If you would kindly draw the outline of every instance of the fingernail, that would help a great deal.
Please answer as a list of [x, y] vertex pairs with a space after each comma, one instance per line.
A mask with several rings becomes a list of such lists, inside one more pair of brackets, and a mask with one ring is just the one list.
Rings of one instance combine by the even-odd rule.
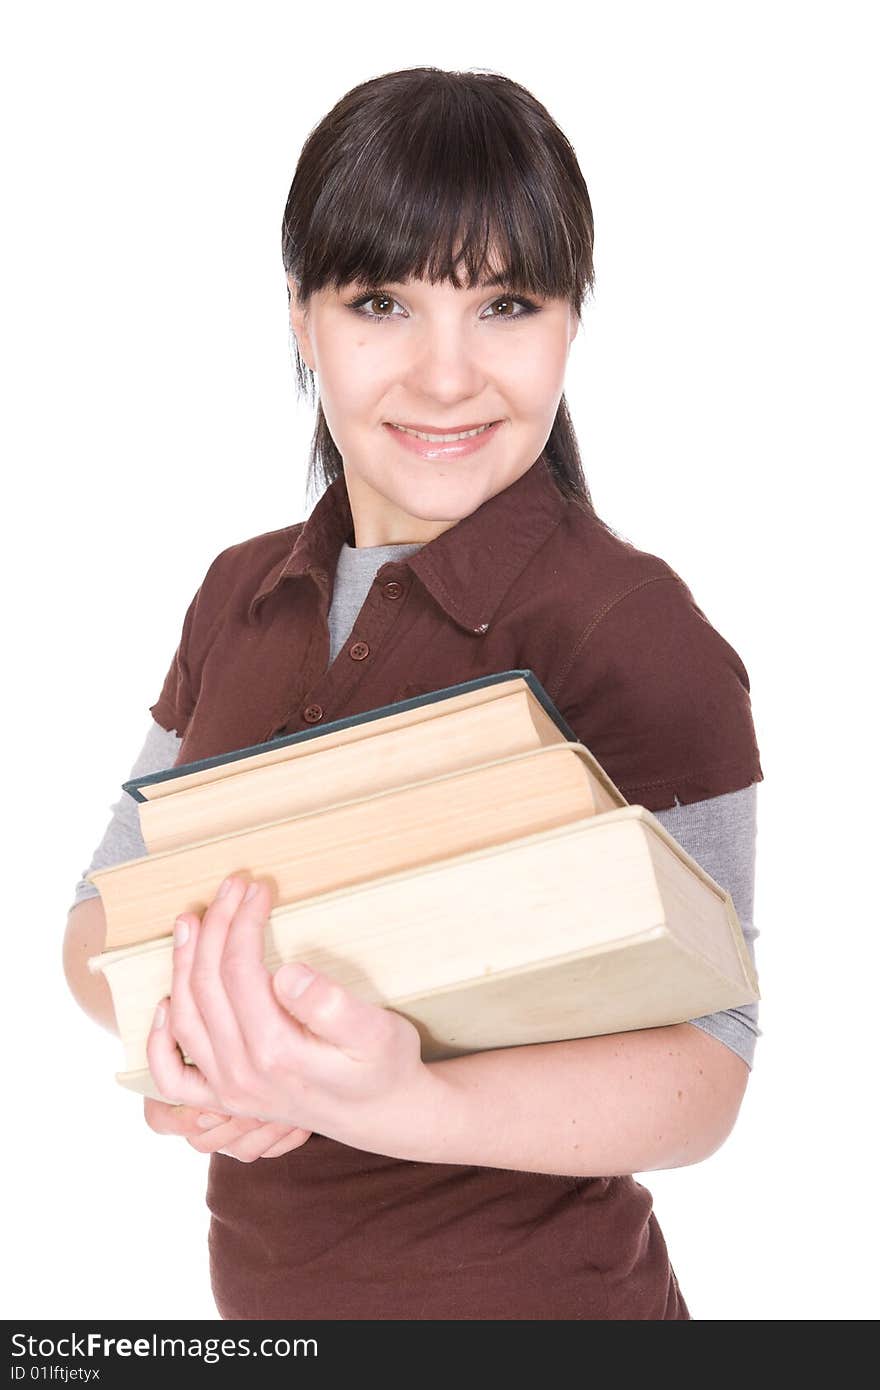
[[252, 882], [245, 893], [243, 901], [247, 902], [251, 901], [258, 891], [259, 886], [258, 882]]
[[202, 1114], [197, 1119], [197, 1125], [201, 1128], [206, 1129], [214, 1127], [223, 1122], [223, 1117], [211, 1114]]
[[225, 896], [228, 892], [232, 883], [232, 878], [231, 876], [224, 879], [219, 888], [216, 895], [219, 898]]
[[154, 1028], [159, 1029], [163, 1027], [165, 1019], [165, 1007], [160, 1004], [157, 1008], [154, 1018]]
[[304, 966], [300, 966], [305, 973], [289, 987], [287, 991], [289, 998], [296, 999], [301, 995], [312, 982], [315, 977], [315, 972]]
[[183, 919], [176, 919], [174, 930], [174, 944], [175, 948], [183, 946], [187, 941], [189, 934], [189, 924]]

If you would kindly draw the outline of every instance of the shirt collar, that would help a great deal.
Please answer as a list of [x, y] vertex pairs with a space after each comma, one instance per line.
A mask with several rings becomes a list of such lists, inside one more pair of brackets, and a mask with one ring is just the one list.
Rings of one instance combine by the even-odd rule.
[[[400, 563], [408, 565], [446, 614], [471, 633], [487, 631], [507, 591], [561, 519], [566, 503], [557, 487], [543, 452], [525, 474]], [[247, 615], [253, 623], [259, 603], [283, 582], [321, 572], [325, 578], [334, 573], [343, 541], [353, 544], [354, 530], [345, 479], [342, 473], [326, 489], [297, 534], [291, 550], [268, 571], [251, 601]]]

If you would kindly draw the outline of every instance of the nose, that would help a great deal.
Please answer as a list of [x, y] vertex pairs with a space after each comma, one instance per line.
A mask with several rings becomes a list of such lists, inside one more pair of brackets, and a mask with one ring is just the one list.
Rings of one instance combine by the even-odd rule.
[[471, 326], [450, 320], [424, 324], [418, 336], [407, 377], [407, 385], [413, 393], [441, 404], [451, 404], [479, 396], [486, 381], [486, 375], [478, 349], [478, 331]]

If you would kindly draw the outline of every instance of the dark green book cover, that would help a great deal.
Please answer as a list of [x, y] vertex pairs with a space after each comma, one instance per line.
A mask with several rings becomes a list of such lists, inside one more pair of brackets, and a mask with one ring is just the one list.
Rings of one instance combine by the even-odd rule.
[[274, 749], [319, 738], [338, 730], [384, 718], [395, 713], [448, 699], [463, 693], [520, 677], [525, 681], [535, 697], [568, 741], [579, 742], [578, 737], [566, 722], [533, 672], [528, 669], [514, 669], [485, 676], [439, 689], [304, 730], [220, 755], [188, 763], [133, 779], [122, 784], [122, 790], [128, 792], [134, 800], [142, 802], [147, 800], [140, 789], [145, 786], [174, 779], [201, 770], [226, 764]]

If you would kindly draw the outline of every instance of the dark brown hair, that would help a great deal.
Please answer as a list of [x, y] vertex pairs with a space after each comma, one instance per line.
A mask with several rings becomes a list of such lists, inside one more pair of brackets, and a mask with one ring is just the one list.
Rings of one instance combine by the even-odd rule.
[[[356, 281], [372, 285], [417, 278], [460, 285], [456, 267], [463, 261], [471, 289], [488, 273], [503, 272], [505, 291], [567, 298], [580, 320], [582, 301], [593, 289], [593, 216], [588, 190], [571, 145], [542, 104], [522, 86], [502, 75], [415, 67], [378, 76], [349, 90], [310, 133], [301, 152], [284, 211], [281, 260], [303, 306], [315, 291]], [[564, 394], [543, 452], [560, 492], [595, 516]], [[319, 403], [309, 462], [308, 485], [322, 490], [343, 472], [342, 461]], [[293, 341], [299, 389], [315, 400], [315, 380]], [[491, 247], [501, 264], [485, 264]]]

